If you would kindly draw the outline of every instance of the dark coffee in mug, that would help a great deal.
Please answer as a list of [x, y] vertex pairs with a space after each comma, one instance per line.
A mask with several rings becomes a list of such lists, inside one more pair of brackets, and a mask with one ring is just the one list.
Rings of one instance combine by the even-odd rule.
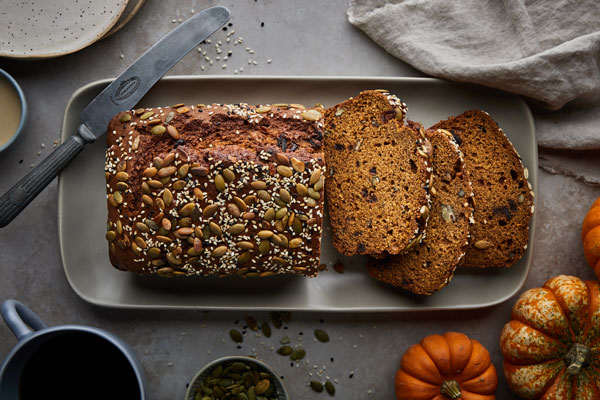
[[62, 400], [73, 399], [133, 400], [141, 398], [139, 386], [135, 373], [129, 361], [117, 347], [107, 340], [92, 333], [79, 331], [59, 333], [40, 344], [26, 361], [19, 378], [19, 399], [23, 400], [38, 399], [58, 399]]

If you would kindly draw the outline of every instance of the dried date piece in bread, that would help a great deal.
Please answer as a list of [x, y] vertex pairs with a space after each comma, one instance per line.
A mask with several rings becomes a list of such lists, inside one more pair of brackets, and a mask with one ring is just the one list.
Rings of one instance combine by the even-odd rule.
[[411, 249], [407, 254], [387, 257], [381, 260], [370, 258], [368, 262], [368, 272], [374, 278], [420, 295], [430, 295], [446, 286], [450, 281], [458, 264], [464, 255], [469, 242], [469, 226], [473, 219], [473, 210], [471, 202], [472, 190], [468, 174], [465, 170], [463, 158], [452, 135], [441, 130], [429, 130], [425, 133], [432, 146], [433, 174], [431, 180], [431, 206], [426, 235], [422, 241]]
[[518, 154], [502, 130], [486, 111], [472, 110], [438, 123], [431, 128], [446, 130], [455, 137], [464, 156], [467, 170], [470, 175], [474, 193], [474, 215], [475, 223], [471, 227], [471, 241], [461, 265], [469, 267], [507, 267], [512, 265], [522, 257], [527, 247], [528, 241], [529, 223], [534, 211], [534, 195], [528, 180], [528, 170], [524, 167]]
[[334, 247], [341, 253], [347, 255], [367, 254], [372, 255], [399, 254], [422, 233], [426, 223], [425, 213], [428, 207], [428, 185], [431, 172], [423, 146], [424, 138], [417, 132], [403, 124], [406, 107], [398, 98], [385, 91], [368, 90], [325, 111], [325, 134], [324, 144], [327, 167], [326, 192]]
[[111, 263], [117, 268], [141, 274], [154, 274], [167, 277], [193, 275], [260, 277], [287, 273], [314, 276], [318, 274], [322, 226], [324, 182], [322, 144], [323, 128], [322, 109], [306, 109], [300, 105], [250, 106], [246, 104], [226, 105], [220, 104], [189, 106], [179, 104], [172, 107], [142, 109], [121, 113], [112, 119], [108, 128], [105, 172], [107, 184], [108, 218], [107, 236]]

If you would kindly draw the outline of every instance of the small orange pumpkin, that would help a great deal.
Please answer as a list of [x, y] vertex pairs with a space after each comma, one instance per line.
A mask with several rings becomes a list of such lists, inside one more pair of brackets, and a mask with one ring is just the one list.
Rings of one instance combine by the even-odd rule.
[[496, 369], [492, 363], [489, 353], [478, 341], [472, 339], [461, 333], [449, 332], [442, 335], [433, 335], [423, 338], [421, 342], [410, 347], [403, 356], [401, 360], [401, 366], [395, 377], [395, 389], [397, 400], [446, 400], [450, 399], [473, 400], [495, 400], [494, 393], [498, 384]]
[[598, 278], [600, 279], [600, 198], [595, 201], [586, 215], [583, 221], [581, 234], [584, 252], [585, 257], [588, 263], [594, 270]]
[[584, 281], [576, 277], [560, 275], [548, 280], [542, 288], [533, 288], [523, 293], [512, 308], [512, 319], [503, 329], [500, 340], [501, 349], [504, 357], [504, 373], [509, 387], [518, 395], [526, 399], [579, 400], [589, 400], [600, 399], [600, 284], [596, 281]]

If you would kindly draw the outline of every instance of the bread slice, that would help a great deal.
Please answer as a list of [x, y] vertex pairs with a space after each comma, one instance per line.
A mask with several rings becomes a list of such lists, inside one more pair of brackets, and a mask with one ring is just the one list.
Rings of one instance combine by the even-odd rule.
[[522, 257], [527, 247], [528, 241], [529, 222], [534, 211], [534, 195], [528, 180], [528, 170], [523, 167], [520, 157], [502, 130], [487, 112], [479, 110], [471, 110], [437, 123], [431, 129], [444, 129], [454, 136], [464, 156], [467, 168], [470, 175], [474, 193], [474, 215], [475, 223], [471, 227], [471, 241], [461, 265], [468, 267], [507, 267], [512, 265]]
[[385, 91], [369, 90], [326, 110], [324, 117], [325, 125], [324, 149], [327, 171], [325, 186], [334, 247], [344, 255], [368, 254], [373, 255], [399, 254], [423, 232], [427, 220], [423, 214], [427, 211], [429, 199], [428, 187], [431, 171], [423, 145], [424, 139], [417, 132], [403, 124], [406, 107], [398, 98]]
[[449, 132], [441, 130], [430, 130], [425, 132], [433, 150], [433, 174], [431, 180], [431, 206], [426, 235], [422, 241], [406, 254], [388, 257], [382, 260], [370, 258], [368, 262], [368, 272], [374, 278], [420, 295], [430, 295], [446, 286], [450, 281], [457, 266], [464, 255], [469, 242], [469, 225], [473, 222], [472, 191], [468, 173], [465, 171], [463, 157], [456, 142]]

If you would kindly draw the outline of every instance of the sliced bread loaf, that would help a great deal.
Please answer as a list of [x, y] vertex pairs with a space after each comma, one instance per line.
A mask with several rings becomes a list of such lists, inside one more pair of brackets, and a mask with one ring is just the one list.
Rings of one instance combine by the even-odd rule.
[[428, 130], [426, 134], [432, 146], [432, 157], [433, 173], [431, 180], [431, 208], [425, 237], [406, 254], [387, 257], [381, 260], [370, 258], [368, 262], [368, 272], [374, 278], [405, 289], [420, 295], [429, 295], [447, 285], [450, 281], [457, 266], [464, 255], [469, 242], [469, 226], [473, 219], [473, 210], [471, 202], [472, 189], [468, 174], [464, 168], [463, 158], [452, 135], [444, 130]]
[[487, 112], [479, 110], [471, 110], [438, 123], [431, 128], [445, 130], [453, 135], [463, 153], [474, 191], [474, 216], [475, 222], [471, 227], [471, 239], [461, 266], [471, 267], [509, 267], [521, 258], [527, 248], [529, 223], [534, 210], [533, 192], [528, 181], [528, 170], [524, 167], [518, 154], [502, 130]]
[[428, 187], [431, 169], [428, 165], [427, 156], [422, 147], [424, 139], [417, 132], [403, 124], [406, 107], [398, 98], [385, 91], [369, 90], [326, 110], [324, 117], [325, 123], [324, 147], [327, 170], [325, 185], [334, 247], [344, 255], [366, 254], [373, 255], [399, 254], [424, 230], [426, 219], [423, 214], [427, 211], [429, 198]]

